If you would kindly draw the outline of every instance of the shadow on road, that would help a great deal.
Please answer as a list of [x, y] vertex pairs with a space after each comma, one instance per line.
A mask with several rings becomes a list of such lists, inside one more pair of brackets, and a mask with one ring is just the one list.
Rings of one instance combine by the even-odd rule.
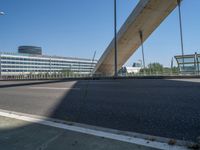
[[[80, 91], [73, 90], [69, 90], [62, 98], [58, 100], [58, 105], [52, 107], [51, 114], [50, 112], [47, 117], [69, 121], [92, 125], [115, 129], [134, 132], [151, 135], [190, 141], [195, 141], [200, 134], [200, 83], [196, 82], [172, 80], [152, 79], [134, 79], [130, 80], [110, 80], [88, 81], [76, 81], [72, 88], [80, 88]], [[0, 85], [0, 88], [4, 88], [44, 84], [65, 83], [67, 86], [68, 81], [44, 81], [46, 82], [26, 83], [18, 84]], [[0, 134], [7, 131], [1, 129]], [[28, 113], [28, 111], [22, 113]], [[43, 115], [47, 115], [47, 114], [40, 114]]]
[[[0, 88], [9, 88], [14, 87], [29, 86], [34, 85], [49, 84], [63, 82], [70, 82], [74, 80], [69, 80], [69, 81], [62, 79], [60, 80], [52, 80], [54, 81], [50, 80], [48, 80], [44, 81], [46, 80], [42, 81], [15, 81], [15, 83], [12, 83], [12, 81], [7, 81], [8, 83], [11, 82], [11, 84], [4, 84], [0, 84]], [[5, 82], [4, 80], [3, 82]], [[0, 82], [1, 83], [1, 80]], [[23, 83], [20, 83], [21, 82]]]

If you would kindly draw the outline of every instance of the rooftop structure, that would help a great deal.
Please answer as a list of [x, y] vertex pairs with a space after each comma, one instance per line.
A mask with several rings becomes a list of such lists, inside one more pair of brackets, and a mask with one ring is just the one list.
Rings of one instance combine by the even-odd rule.
[[18, 53], [22, 53], [36, 55], [42, 55], [42, 48], [41, 47], [31, 46], [19, 46], [18, 49]]

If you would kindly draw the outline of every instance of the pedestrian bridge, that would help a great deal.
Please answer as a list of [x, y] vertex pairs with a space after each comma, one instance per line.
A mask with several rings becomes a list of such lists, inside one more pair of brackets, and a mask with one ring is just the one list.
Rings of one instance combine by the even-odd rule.
[[[145, 41], [152, 33], [162, 22], [176, 7], [178, 4], [177, 0], [140, 0], [136, 7], [135, 8], [121, 28], [118, 33], [117, 36], [118, 49], [117, 52], [118, 64], [117, 62], [118, 71], [125, 63], [141, 45], [140, 32], [141, 31], [143, 35], [143, 41]], [[114, 39], [113, 39], [99, 60], [99, 61], [93, 71], [94, 74], [110, 75], [114, 75], [114, 50], [115, 52], [114, 45]]]

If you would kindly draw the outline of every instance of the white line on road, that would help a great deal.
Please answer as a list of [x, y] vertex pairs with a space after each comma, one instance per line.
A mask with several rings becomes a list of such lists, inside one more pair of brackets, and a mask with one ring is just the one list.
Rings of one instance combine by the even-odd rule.
[[27, 87], [30, 89], [38, 89], [51, 90], [80, 90], [80, 88], [69, 88], [71, 87], [67, 88], [65, 86], [65, 88], [51, 87]]
[[143, 139], [121, 134], [112, 133], [104, 131], [97, 130], [73, 125], [69, 125], [48, 120], [44, 119], [40, 119], [36, 117], [31, 117], [30, 115], [22, 114], [17, 114], [16, 112], [12, 112], [4, 110], [1, 110], [0, 112], [0, 116], [8, 117], [11, 118], [25, 121], [39, 124], [49, 126], [72, 131], [82, 133], [99, 137], [102, 137], [114, 140], [130, 143], [144, 146], [154, 148], [165, 150], [188, 150], [186, 147], [174, 145], [169, 145], [166, 143], [164, 143], [156, 141], [151, 141]]
[[84, 82], [77, 83], [80, 84], [85, 85], [86, 84], [122, 84], [120, 82], [112, 81], [88, 81], [88, 83], [86, 81]]

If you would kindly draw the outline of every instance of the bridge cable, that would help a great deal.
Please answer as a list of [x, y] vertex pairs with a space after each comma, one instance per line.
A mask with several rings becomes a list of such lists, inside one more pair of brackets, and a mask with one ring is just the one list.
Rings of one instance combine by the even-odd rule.
[[181, 1], [183, 0], [177, 0], [178, 5], [179, 19], [180, 32], [181, 46], [182, 56], [183, 70], [184, 70], [185, 65], [184, 62], [185, 64], [184, 57], [184, 50], [183, 35], [182, 22], [182, 18], [181, 5]]
[[144, 70], [144, 74], [146, 74], [145, 67], [146, 69], [145, 63], [144, 50], [143, 42], [144, 44], [143, 37], [143, 33], [140, 29], [139, 33], [141, 42], [142, 54], [143, 64]]

